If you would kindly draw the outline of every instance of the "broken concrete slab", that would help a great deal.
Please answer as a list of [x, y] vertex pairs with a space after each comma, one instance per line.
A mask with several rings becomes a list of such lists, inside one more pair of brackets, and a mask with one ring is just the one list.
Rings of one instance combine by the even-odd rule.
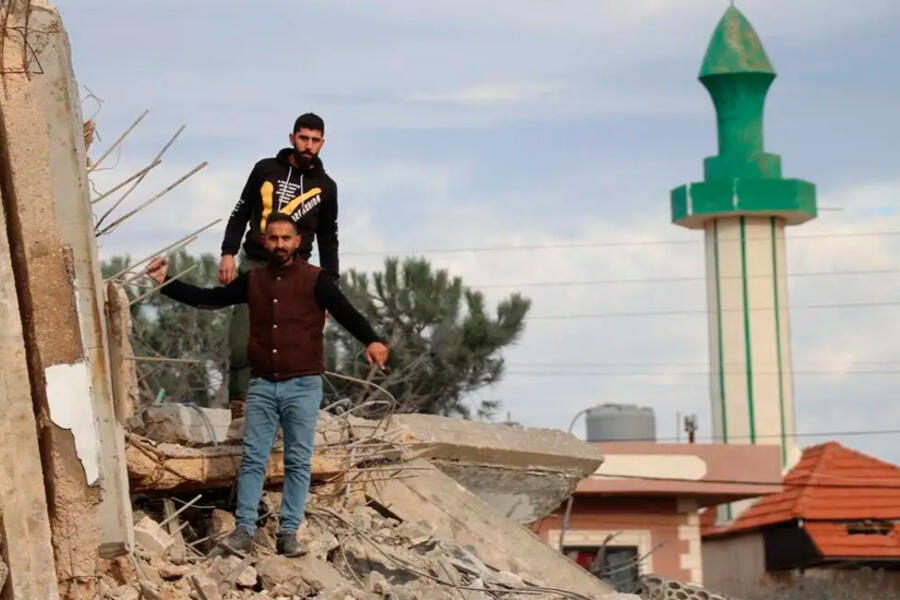
[[216, 557], [213, 562], [210, 568], [210, 575], [227, 584], [233, 583], [239, 587], [243, 587], [247, 588], [255, 586], [257, 582], [257, 570], [249, 564], [249, 559], [243, 559], [233, 555], [222, 557]]
[[206, 533], [206, 536], [214, 540], [224, 536], [236, 527], [236, 519], [233, 513], [220, 509], [214, 509], [210, 516]]
[[391, 416], [384, 429], [400, 428], [408, 432], [402, 439], [407, 445], [409, 454], [425, 458], [438, 458], [539, 469], [553, 468], [577, 470], [585, 476], [593, 473], [602, 461], [602, 455], [592, 446], [561, 430], [540, 428], [521, 428], [481, 421], [475, 421], [425, 414], [401, 414]]
[[[305, 570], [299, 567], [300, 560], [306, 559], [304, 564], [318, 566], [323, 562], [311, 557], [302, 557], [298, 560], [278, 555], [274, 555], [261, 560], [257, 565], [257, 570], [263, 587], [275, 594], [288, 595], [292, 597], [305, 597], [309, 594], [328, 589], [323, 583], [308, 573], [309, 567]], [[334, 580], [337, 584], [347, 584], [338, 572]], [[309, 576], [322, 587], [315, 587], [306, 581], [305, 576]], [[332, 568], [329, 564], [323, 571], [331, 575]]]
[[335, 588], [344, 585], [349, 585], [350, 582], [327, 562], [309, 555], [305, 555], [296, 559], [288, 559], [294, 561], [293, 567], [300, 576], [309, 586], [318, 591]]
[[417, 576], [403, 566], [417, 563], [408, 551], [401, 548], [393, 548], [389, 549], [372, 544], [369, 539], [354, 537], [343, 542], [341, 546], [341, 558], [346, 560], [347, 569], [357, 573], [379, 572], [393, 585], [405, 585], [416, 580]]
[[172, 548], [175, 543], [174, 538], [166, 532], [164, 528], [149, 516], [145, 516], [134, 525], [134, 533], [135, 543], [146, 552], [152, 555], [163, 556]]
[[222, 443], [227, 439], [231, 418], [230, 410], [226, 409], [207, 408], [179, 403], [169, 403], [147, 406], [130, 422], [132, 432], [155, 441], [196, 446]]
[[299, 542], [307, 551], [309, 555], [321, 560], [326, 560], [330, 552], [339, 546], [339, 540], [332, 532], [322, 528], [307, 519], [303, 521], [298, 529], [297, 536]]
[[176, 580], [181, 578], [188, 574], [191, 570], [191, 566], [187, 564], [176, 564], [157, 557], [151, 557], [150, 564], [156, 571], [159, 576], [162, 580]]
[[497, 571], [511, 571], [530, 583], [540, 582], [544, 585], [568, 590], [596, 598], [636, 598], [630, 595], [619, 595], [579, 566], [550, 547], [528, 530], [506, 519], [489, 505], [426, 461], [419, 459], [404, 465], [398, 465], [397, 477], [371, 484], [370, 498], [388, 511], [405, 521], [425, 521], [435, 526], [438, 536], [462, 546], [471, 546], [483, 562]]
[[[213, 447], [193, 448], [176, 444], [158, 443], [132, 434], [127, 437], [126, 455], [132, 492], [208, 489], [231, 486], [237, 475], [242, 455], [242, 445], [221, 445]], [[346, 459], [317, 452], [312, 456], [311, 467], [313, 480], [321, 480], [342, 475], [346, 468]], [[269, 460], [266, 476], [267, 484], [281, 483], [284, 477], [283, 448], [277, 445], [273, 450]]]
[[[556, 429], [523, 428], [423, 414], [405, 414], [391, 416], [385, 428], [400, 429], [406, 459], [425, 458], [508, 518], [523, 524], [532, 522], [554, 511], [571, 492], [580, 480], [594, 472], [602, 464], [603, 457], [592, 445], [582, 442], [572, 435]], [[354, 425], [362, 434], [370, 425], [356, 421]]]
[[577, 472], [562, 470], [539, 470], [477, 464], [436, 459], [428, 461], [479, 497], [507, 518], [521, 524], [530, 524], [545, 516], [553, 513], [568, 497], [583, 477]]

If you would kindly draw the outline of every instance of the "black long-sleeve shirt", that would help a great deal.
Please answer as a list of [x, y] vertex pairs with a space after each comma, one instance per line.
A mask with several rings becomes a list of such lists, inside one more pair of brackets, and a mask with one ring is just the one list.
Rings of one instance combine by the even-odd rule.
[[[314, 288], [315, 300], [321, 308], [331, 314], [340, 325], [365, 345], [378, 341], [378, 337], [366, 319], [356, 309], [343, 294], [328, 274], [323, 270], [316, 279]], [[248, 302], [248, 292], [249, 272], [244, 272], [228, 285], [211, 288], [202, 288], [177, 280], [168, 282], [161, 290], [163, 294], [177, 301], [200, 308], [209, 308], [214, 309]]]
[[314, 156], [306, 168], [293, 167], [288, 159], [293, 149], [285, 148], [278, 152], [276, 157], [264, 159], [256, 163], [229, 218], [222, 244], [222, 254], [236, 255], [241, 246], [241, 240], [247, 230], [243, 246], [248, 256], [259, 261], [268, 261], [268, 254], [263, 246], [262, 237], [268, 216], [276, 212], [290, 215], [297, 225], [301, 238], [298, 256], [307, 261], [311, 254], [313, 242], [317, 239], [320, 265], [335, 280], [339, 279], [337, 185], [326, 173], [320, 159]]

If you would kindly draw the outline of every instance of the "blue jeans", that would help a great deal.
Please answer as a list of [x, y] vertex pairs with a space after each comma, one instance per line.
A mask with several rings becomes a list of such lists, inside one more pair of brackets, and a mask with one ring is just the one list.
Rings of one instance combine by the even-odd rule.
[[280, 424], [284, 432], [284, 481], [280, 531], [296, 531], [303, 516], [311, 475], [310, 460], [312, 455], [317, 421], [322, 397], [322, 378], [316, 374], [277, 381], [256, 377], [250, 380], [247, 398], [243, 455], [239, 473], [236, 522], [252, 534], [255, 530], [258, 517], [258, 507], [263, 487], [267, 464]]

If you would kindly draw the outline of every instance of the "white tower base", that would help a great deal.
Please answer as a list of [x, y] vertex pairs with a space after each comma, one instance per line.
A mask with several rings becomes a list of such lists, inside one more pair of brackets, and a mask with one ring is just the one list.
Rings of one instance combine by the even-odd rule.
[[[713, 428], [715, 442], [735, 444], [771, 444], [780, 446], [783, 469], [787, 470], [799, 461], [800, 453], [793, 434], [796, 430], [791, 362], [785, 251], [784, 222], [777, 217], [735, 216], [708, 221], [705, 230], [707, 287], [709, 311], [710, 361]], [[741, 507], [726, 505], [719, 515], [729, 521]]]

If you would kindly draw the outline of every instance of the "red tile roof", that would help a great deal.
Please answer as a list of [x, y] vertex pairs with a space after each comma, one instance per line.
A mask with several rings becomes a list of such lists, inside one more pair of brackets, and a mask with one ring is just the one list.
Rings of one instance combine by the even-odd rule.
[[846, 523], [809, 521], [804, 523], [804, 527], [824, 558], [892, 558], [897, 559], [900, 555], [900, 532], [895, 528], [891, 529], [886, 535], [874, 535], [852, 534], [848, 532]]
[[715, 510], [707, 510], [701, 518], [704, 536], [727, 535], [800, 519], [804, 527], [818, 547], [822, 556], [900, 556], [900, 532], [893, 530], [886, 535], [849, 534], [846, 523], [868, 520], [900, 520], [900, 467], [847, 448], [835, 441], [805, 449], [800, 461], [784, 478], [785, 491], [763, 497], [728, 526], [715, 527]]

